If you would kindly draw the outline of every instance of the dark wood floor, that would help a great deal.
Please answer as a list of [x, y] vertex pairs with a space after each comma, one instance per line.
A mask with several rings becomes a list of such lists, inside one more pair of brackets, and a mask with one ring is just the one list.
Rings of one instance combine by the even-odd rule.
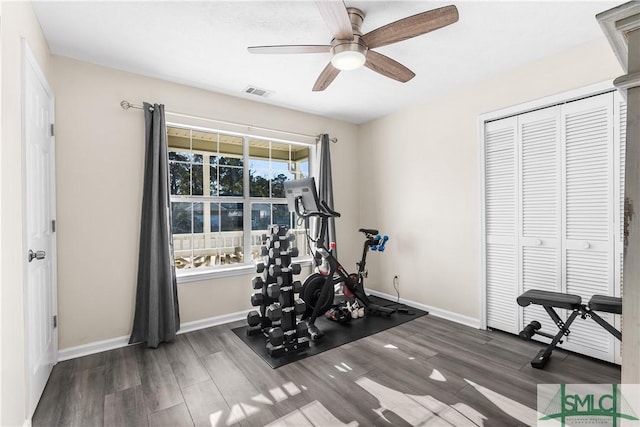
[[132, 346], [56, 364], [33, 419], [33, 426], [260, 426], [269, 424], [298, 426], [307, 425], [395, 426], [419, 425], [467, 425], [506, 426], [535, 425], [536, 383], [616, 383], [620, 381], [619, 367], [557, 350], [544, 371], [532, 369], [528, 363], [541, 346], [501, 332], [480, 331], [431, 316], [426, 316], [383, 332], [274, 370], [270, 368], [230, 331], [241, 322], [179, 335], [177, 341], [154, 350]]

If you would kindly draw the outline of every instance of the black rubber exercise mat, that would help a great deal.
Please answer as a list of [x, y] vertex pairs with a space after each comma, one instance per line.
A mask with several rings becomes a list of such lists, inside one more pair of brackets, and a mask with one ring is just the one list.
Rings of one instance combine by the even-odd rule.
[[[410, 307], [411, 314], [397, 312], [388, 317], [366, 316], [362, 318], [354, 319], [344, 325], [322, 317], [316, 320], [316, 324], [325, 335], [317, 342], [311, 342], [308, 350], [295, 354], [288, 354], [278, 358], [272, 358], [266, 351], [266, 339], [262, 334], [247, 336], [246, 330], [249, 326], [244, 326], [233, 329], [234, 333], [268, 364], [274, 369], [287, 364], [371, 335], [407, 322], [414, 319], [428, 314], [428, 312]], [[370, 295], [370, 300], [377, 304], [385, 306], [395, 306], [394, 302]]]

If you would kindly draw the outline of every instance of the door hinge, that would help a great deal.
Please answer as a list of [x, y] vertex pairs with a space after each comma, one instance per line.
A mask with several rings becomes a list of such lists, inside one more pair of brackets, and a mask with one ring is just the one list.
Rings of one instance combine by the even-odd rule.
[[53, 123], [51, 123], [50, 126], [50, 136], [54, 136], [55, 134], [55, 128]]
[[53, 328], [57, 328], [57, 315], [54, 315], [53, 318]]
[[56, 220], [52, 220], [51, 223], [51, 228], [53, 233], [57, 232], [56, 231]]

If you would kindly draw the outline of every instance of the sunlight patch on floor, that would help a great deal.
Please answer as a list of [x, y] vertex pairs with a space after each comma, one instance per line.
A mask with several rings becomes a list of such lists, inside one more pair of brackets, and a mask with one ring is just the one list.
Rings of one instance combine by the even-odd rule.
[[412, 426], [483, 426], [475, 421], [485, 419], [483, 415], [474, 410], [476, 413], [462, 413], [454, 406], [449, 406], [430, 396], [419, 396], [406, 394], [382, 385], [363, 376], [355, 382], [379, 400], [381, 407], [373, 411], [377, 414], [383, 414], [385, 410], [393, 412]]
[[385, 348], [392, 349], [398, 349], [398, 347], [392, 344], [387, 344], [383, 347]]
[[[279, 387], [275, 387], [269, 390], [269, 394], [273, 397], [273, 401], [262, 392], [250, 398], [252, 403], [260, 405], [274, 405], [274, 401], [276, 403], [281, 402], [291, 397], [301, 394], [303, 390], [308, 390], [303, 384], [299, 386], [292, 382], [288, 382]], [[260, 406], [255, 406], [252, 404], [242, 402], [231, 405], [225, 424], [227, 426], [235, 424], [260, 412]], [[221, 421], [226, 411], [224, 410], [219, 410], [209, 414], [209, 424], [213, 427], [221, 426]]]
[[287, 399], [288, 397], [284, 391], [279, 387], [277, 387], [270, 389], [269, 392], [275, 401], [276, 402], [280, 402]]
[[469, 380], [465, 379], [465, 381], [475, 388], [479, 392], [504, 412], [510, 416], [530, 426], [535, 426], [538, 418], [538, 414], [535, 410], [502, 395], [485, 387], [479, 385]]
[[251, 400], [258, 403], [264, 404], [273, 405], [273, 402], [267, 397], [263, 394], [262, 393], [252, 397]]
[[293, 382], [289, 382], [282, 385], [282, 386], [290, 396], [294, 396], [301, 393], [301, 391]]
[[357, 427], [359, 424], [355, 421], [345, 424], [336, 417], [323, 405], [316, 400], [298, 409], [293, 411], [267, 425], [267, 427], [283, 426], [288, 427], [309, 427], [332, 426]]
[[436, 369], [434, 369], [429, 377], [429, 378], [435, 381], [444, 382], [446, 382], [447, 381], [445, 377]]

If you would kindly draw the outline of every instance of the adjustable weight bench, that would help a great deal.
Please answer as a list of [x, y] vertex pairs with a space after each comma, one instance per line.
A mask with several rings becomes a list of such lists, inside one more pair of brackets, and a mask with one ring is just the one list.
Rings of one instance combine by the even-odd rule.
[[[577, 295], [539, 290], [528, 290], [517, 298], [517, 303], [523, 307], [533, 304], [542, 306], [549, 315], [559, 330], [557, 334], [553, 335], [540, 331], [541, 324], [534, 320], [519, 333], [520, 339], [529, 340], [536, 334], [552, 339], [551, 343], [545, 349], [541, 350], [531, 362], [532, 368], [543, 369], [556, 346], [561, 343], [564, 336], [569, 336], [570, 332], [569, 328], [578, 315], [585, 320], [588, 316], [619, 340], [621, 340], [621, 333], [598, 315], [595, 311], [622, 314], [622, 302], [621, 298], [598, 295], [593, 295], [587, 306], [582, 303], [582, 298]], [[560, 318], [555, 308], [571, 310], [571, 313], [565, 322]]]

